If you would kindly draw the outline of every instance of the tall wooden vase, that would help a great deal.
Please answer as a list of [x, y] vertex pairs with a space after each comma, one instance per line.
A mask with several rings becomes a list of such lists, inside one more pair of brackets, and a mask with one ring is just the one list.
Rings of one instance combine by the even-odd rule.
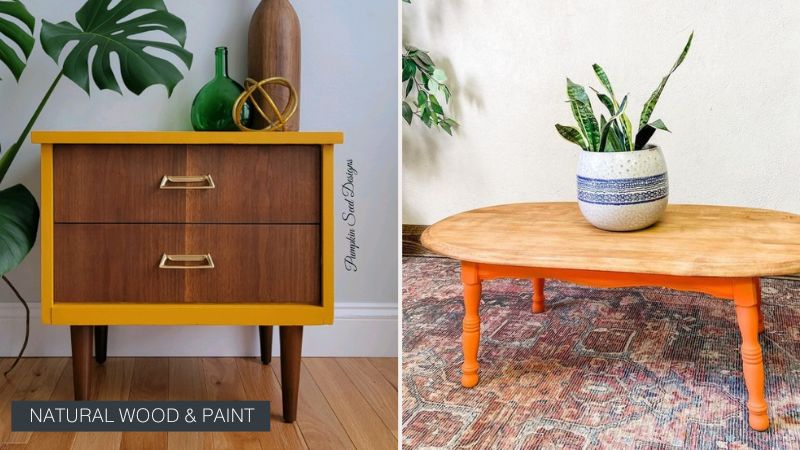
[[[301, 33], [299, 19], [289, 0], [261, 0], [252, 17], [249, 29], [248, 44], [248, 76], [256, 81], [271, 77], [279, 76], [288, 79], [300, 97]], [[277, 86], [266, 87], [279, 109], [287, 103], [289, 95], [288, 89]], [[300, 107], [287, 123], [286, 131], [295, 131], [299, 129]], [[254, 114], [255, 126], [261, 128], [264, 124], [259, 114]], [[265, 102], [258, 103], [266, 113], [270, 109]]]

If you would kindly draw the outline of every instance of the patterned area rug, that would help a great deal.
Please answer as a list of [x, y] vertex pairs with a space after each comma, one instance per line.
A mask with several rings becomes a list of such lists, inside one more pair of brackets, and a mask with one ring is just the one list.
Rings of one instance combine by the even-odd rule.
[[651, 449], [800, 449], [800, 281], [764, 280], [762, 285], [766, 332], [762, 337], [767, 375], [766, 393], [772, 425], [768, 432], [756, 433], [747, 426], [744, 385], [738, 348], [740, 342], [732, 303], [704, 295], [656, 288], [630, 289], [594, 289], [548, 280], [545, 289], [547, 312], [535, 315], [530, 312], [530, 282], [506, 279], [484, 282], [481, 311], [482, 333], [479, 356], [481, 381], [473, 390], [460, 387], [462, 297], [458, 264], [452, 260], [428, 258], [404, 258], [403, 273], [403, 448], [485, 448]]

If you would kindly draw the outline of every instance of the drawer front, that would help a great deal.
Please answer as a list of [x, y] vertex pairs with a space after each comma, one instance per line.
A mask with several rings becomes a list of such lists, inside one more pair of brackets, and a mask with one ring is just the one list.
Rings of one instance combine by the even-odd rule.
[[[320, 222], [321, 172], [320, 146], [282, 145], [71, 145], [55, 145], [54, 154], [54, 218], [57, 223], [236, 223], [245, 224], [282, 223], [315, 224]], [[195, 182], [180, 178], [161, 186], [164, 176], [179, 177], [210, 175], [210, 180]]]
[[[56, 224], [54, 228], [54, 303], [113, 302], [158, 303], [283, 303], [321, 305], [320, 274], [321, 270], [320, 229], [318, 225], [302, 225], [134, 224]], [[179, 256], [161, 262], [165, 255], [210, 255], [210, 261], [199, 257], [197, 261], [181, 261]], [[193, 266], [189, 269], [175, 268], [175, 266]]]

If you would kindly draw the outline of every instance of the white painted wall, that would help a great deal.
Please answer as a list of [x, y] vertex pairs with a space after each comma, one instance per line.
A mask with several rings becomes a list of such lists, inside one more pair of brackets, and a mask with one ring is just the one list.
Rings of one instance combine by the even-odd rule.
[[[342, 261], [348, 246], [341, 220], [336, 222], [336, 302], [374, 311], [376, 304], [382, 318], [396, 304], [398, 291], [397, 174], [397, 3], [393, 0], [294, 0], [294, 5], [300, 19], [302, 31], [302, 69], [301, 130], [342, 130], [345, 134], [345, 143], [336, 149], [336, 183], [343, 184], [346, 160], [352, 158], [359, 173], [356, 178], [358, 226], [358, 272], [345, 272]], [[246, 76], [246, 40], [250, 17], [259, 1], [166, 0], [169, 10], [183, 19], [188, 27], [187, 49], [194, 53], [194, 63], [169, 100], [163, 87], [151, 87], [140, 96], [93, 90], [91, 98], [66, 78], [61, 82], [34, 129], [190, 130], [189, 109], [194, 95], [213, 75], [213, 53], [216, 46], [229, 46], [230, 75], [240, 80]], [[6, 149], [17, 136], [57, 72], [57, 67], [38, 44], [18, 85], [6, 71], [0, 74], [0, 96], [3, 105], [0, 123], [0, 141]], [[22, 150], [4, 184], [23, 183], [39, 196], [39, 159], [37, 146], [28, 143]], [[25, 262], [9, 275], [27, 299], [37, 302], [40, 296], [38, 244]], [[34, 16], [54, 22], [74, 19], [73, 14], [83, 4], [83, 0], [46, 1], [25, 0]], [[381, 324], [384, 347], [396, 353], [396, 320]], [[7, 327], [0, 327], [0, 339], [22, 340], [20, 333], [6, 333]], [[0, 286], [0, 302], [16, 302], [5, 286]], [[341, 212], [346, 208], [340, 196], [336, 195], [336, 211]], [[373, 338], [374, 332], [365, 330], [365, 335], [351, 339], [355, 341]]]
[[632, 120], [637, 122], [642, 105], [678, 56], [691, 30], [697, 31], [690, 55], [670, 80], [652, 118], [662, 118], [674, 133], [659, 132], [652, 140], [663, 147], [669, 168], [671, 202], [720, 204], [770, 208], [800, 213], [800, 108], [796, 107], [800, 88], [800, 2], [786, 0], [769, 2], [680, 0], [667, 2], [635, 0], [581, 1], [508, 0], [503, 2], [440, 0], [403, 5], [404, 42], [425, 49], [448, 70], [454, 92], [452, 111], [462, 126], [454, 138], [419, 125], [403, 130], [403, 223], [429, 224], [459, 211], [491, 204], [528, 201], [573, 200], [576, 194], [574, 177], [578, 148], [557, 136], [554, 123], [574, 123], [565, 100], [565, 77], [599, 88], [590, 65], [599, 62], [606, 70], [618, 94], [630, 93]]

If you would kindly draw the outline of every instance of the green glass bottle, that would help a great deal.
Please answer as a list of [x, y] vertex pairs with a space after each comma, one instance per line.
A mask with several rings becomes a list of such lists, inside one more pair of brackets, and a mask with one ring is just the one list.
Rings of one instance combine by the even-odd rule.
[[[233, 107], [239, 95], [245, 90], [240, 84], [228, 77], [227, 66], [227, 47], [217, 47], [215, 51], [215, 77], [202, 87], [194, 99], [191, 110], [191, 122], [195, 131], [223, 131], [238, 130], [233, 118]], [[242, 123], [246, 126], [251, 125], [251, 107], [246, 103], [242, 109], [241, 118]]]

